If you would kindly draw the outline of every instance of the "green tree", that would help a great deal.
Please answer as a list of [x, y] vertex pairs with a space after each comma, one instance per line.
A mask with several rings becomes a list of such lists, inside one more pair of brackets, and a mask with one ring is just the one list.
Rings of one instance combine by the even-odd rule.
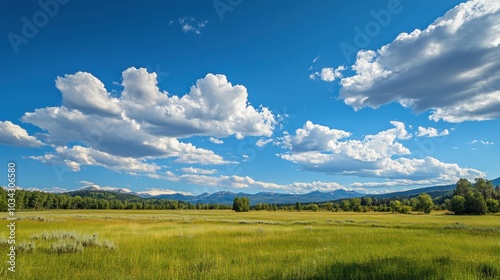
[[324, 208], [328, 211], [332, 211], [334, 210], [334, 206], [333, 202], [327, 202], [324, 204]]
[[431, 196], [425, 193], [421, 193], [417, 198], [418, 202], [417, 203], [417, 211], [422, 211], [427, 214], [429, 214], [433, 208], [434, 206]]
[[311, 203], [307, 205], [306, 208], [308, 210], [315, 212], [319, 209], [319, 206], [317, 204]]
[[500, 205], [499, 201], [496, 200], [492, 198], [488, 198], [486, 201], [486, 204], [488, 208], [488, 212], [492, 213], [496, 213], [500, 212]]
[[416, 198], [411, 198], [410, 201], [410, 206], [413, 207], [411, 208], [415, 210], [417, 209], [419, 200]]
[[493, 198], [495, 194], [495, 190], [493, 185], [491, 182], [491, 181], [483, 179], [484, 178], [476, 178], [474, 187], [476, 191], [480, 192], [485, 200], [489, 198]]
[[6, 212], [8, 209], [7, 191], [2, 187], [0, 185], [0, 212]]
[[472, 185], [467, 179], [463, 178], [461, 178], [457, 183], [453, 195], [459, 195], [465, 197], [468, 192], [472, 190]]
[[351, 205], [349, 201], [350, 200], [342, 200], [341, 203], [340, 208], [344, 211], [350, 211], [351, 209]]
[[400, 201], [398, 200], [392, 200], [394, 201], [390, 201], [390, 207], [393, 213], [397, 212], [401, 212], [401, 209], [402, 205]]
[[405, 205], [404, 204], [401, 208], [400, 213], [406, 214], [410, 214], [412, 209], [411, 206]]
[[445, 209], [452, 210], [450, 209], [451, 207], [451, 200], [449, 199], [445, 199], [444, 201]]
[[334, 203], [333, 206], [333, 210], [334, 212], [338, 212], [339, 208], [340, 210], [340, 205], [338, 203]]
[[301, 211], [302, 210], [302, 206], [300, 202], [296, 202], [295, 206], [295, 210], [297, 211]]
[[488, 209], [488, 208], [482, 194], [478, 191], [474, 192], [475, 193], [469, 192], [465, 197], [465, 213], [468, 214], [482, 215], [487, 213]]
[[366, 206], [371, 207], [372, 207], [373, 203], [373, 199], [371, 197], [367, 197], [366, 199], [365, 197]]
[[455, 195], [451, 200], [449, 210], [453, 211], [456, 214], [460, 215], [465, 213], [465, 200], [464, 196], [459, 195]]
[[233, 202], [233, 206], [232, 209], [237, 212], [248, 212], [250, 208], [250, 202], [248, 198], [246, 197], [235, 197]]
[[351, 198], [349, 199], [350, 207], [351, 209], [356, 212], [362, 212], [363, 210], [363, 208], [361, 204], [361, 199], [359, 198]]

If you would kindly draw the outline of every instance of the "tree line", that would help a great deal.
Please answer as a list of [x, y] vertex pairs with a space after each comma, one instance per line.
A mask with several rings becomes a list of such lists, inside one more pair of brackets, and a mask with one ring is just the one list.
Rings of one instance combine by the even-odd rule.
[[353, 198], [321, 203], [310, 203], [303, 205], [299, 202], [293, 204], [282, 205], [276, 204], [258, 203], [249, 209], [259, 211], [264, 210], [271, 211], [281, 210], [296, 211], [316, 211], [320, 210], [325, 211], [364, 212], [371, 211], [401, 213], [406, 214], [413, 212], [418, 212], [429, 213], [433, 210], [448, 210], [458, 215], [468, 214], [479, 215], [490, 213], [496, 213], [500, 212], [500, 186], [494, 187], [491, 181], [480, 178], [476, 178], [474, 184], [466, 179], [460, 179], [456, 184], [456, 188], [447, 194], [433, 198], [428, 194], [422, 193], [414, 197], [400, 198], [383, 198], [369, 197]]
[[[139, 210], [143, 209], [160, 210], [193, 209], [204, 210], [231, 209], [231, 205], [219, 204], [198, 203], [194, 204], [177, 200], [152, 198], [141, 198], [133, 195], [116, 193], [101, 191], [80, 191], [69, 193], [50, 193], [38, 191], [20, 190], [16, 190], [15, 198], [16, 200], [16, 210], [40, 210], [63, 209], [124, 209]], [[0, 211], [4, 212], [7, 211], [7, 194], [6, 190], [0, 187]]]
[[[177, 200], [154, 198], [143, 198], [133, 195], [102, 191], [79, 191], [68, 193], [49, 193], [38, 191], [16, 190], [16, 210], [85, 209], [152, 209], [160, 210], [191, 209], [203, 210], [230, 209], [238, 212], [255, 211], [275, 211], [279, 210], [294, 211], [346, 211], [361, 212], [374, 211], [400, 213], [408, 213], [415, 211], [429, 213], [433, 210], [449, 210], [459, 215], [466, 214], [474, 214], [478, 215], [500, 212], [500, 187], [494, 187], [492, 182], [478, 177], [473, 184], [466, 179], [461, 179], [456, 183], [456, 187], [452, 192], [433, 198], [428, 194], [422, 193], [415, 197], [397, 198], [386, 198], [368, 197], [354, 198], [318, 203], [277, 204], [259, 203], [251, 206], [248, 197], [236, 197], [231, 205], [212, 203], [191, 203]], [[7, 212], [7, 193], [5, 189], [0, 187], [0, 211]]]
[[491, 182], [482, 178], [476, 178], [474, 185], [466, 179], [460, 179], [457, 183], [452, 197], [444, 200], [445, 208], [457, 214], [471, 214], [482, 215], [488, 213], [495, 213], [500, 212], [500, 190], [498, 186], [495, 188]]

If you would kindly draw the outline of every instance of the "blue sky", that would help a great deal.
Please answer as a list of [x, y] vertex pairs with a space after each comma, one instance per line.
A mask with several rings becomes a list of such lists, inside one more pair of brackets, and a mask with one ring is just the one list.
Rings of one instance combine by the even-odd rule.
[[371, 193], [378, 193], [455, 182], [460, 178], [486, 177], [492, 179], [500, 176], [495, 163], [499, 157], [500, 79], [499, 46], [500, 4], [495, 1], [309, 1], [92, 1], [72, 0], [10, 1], [0, 3], [1, 39], [0, 89], [2, 96], [0, 115], [0, 158], [2, 163], [16, 162], [19, 186], [50, 191], [63, 189], [72, 190], [91, 184], [107, 187], [159, 193], [182, 192], [196, 194], [223, 190], [250, 192], [263, 191], [305, 193], [315, 190], [329, 191], [341, 188]]

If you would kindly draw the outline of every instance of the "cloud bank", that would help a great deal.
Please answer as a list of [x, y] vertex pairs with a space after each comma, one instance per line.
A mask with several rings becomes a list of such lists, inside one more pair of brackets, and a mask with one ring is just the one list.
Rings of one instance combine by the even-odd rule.
[[[480, 121], [500, 118], [500, 36], [500, 2], [487, 0], [473, 0], [461, 4], [450, 10], [423, 30], [416, 29], [410, 33], [402, 33], [392, 42], [376, 50], [362, 50], [357, 53], [356, 62], [350, 67], [356, 74], [339, 79], [341, 87], [339, 98], [356, 110], [366, 107], [378, 108], [379, 106], [393, 102], [398, 102], [403, 106], [418, 112], [431, 111], [429, 119], [436, 121], [442, 120], [448, 122]], [[325, 75], [324, 81], [332, 81], [340, 75]]]
[[[247, 91], [244, 86], [231, 84], [224, 75], [208, 74], [191, 87], [190, 92], [181, 97], [158, 90], [156, 73], [148, 73], [146, 69], [132, 67], [122, 72], [122, 82], [123, 90], [117, 97], [110, 94], [101, 81], [89, 73], [81, 72], [56, 78], [56, 87], [62, 92], [62, 106], [41, 108], [24, 114], [21, 120], [39, 127], [44, 132], [36, 135], [41, 141], [55, 146], [55, 152], [31, 158], [50, 164], [64, 165], [75, 171], [80, 170], [81, 166], [100, 166], [116, 171], [153, 173], [160, 169], [152, 160], [160, 158], [175, 158], [174, 163], [191, 164], [223, 164], [230, 163], [210, 150], [198, 148], [179, 139], [194, 136], [213, 136], [209, 140], [218, 144], [224, 143], [218, 137], [234, 136], [239, 139], [249, 136], [271, 136], [276, 122], [274, 116], [268, 108], [262, 106], [255, 108], [249, 104]], [[0, 125], [1, 141], [8, 142], [7, 134], [24, 140], [15, 142], [33, 146], [42, 144], [19, 127], [7, 122]]]
[[0, 121], [0, 144], [2, 144], [19, 147], [27, 147], [31, 148], [43, 146], [43, 143], [34, 137], [29, 135], [26, 130], [15, 124], [9, 121]]
[[430, 156], [420, 159], [411, 157], [411, 151], [400, 142], [412, 138], [402, 122], [392, 121], [393, 128], [371, 135], [366, 135], [361, 140], [351, 139], [351, 133], [308, 122], [301, 128], [297, 129], [293, 135], [288, 134], [281, 138], [277, 144], [290, 151], [277, 155], [283, 159], [297, 164], [301, 169], [333, 175], [352, 175], [362, 177], [372, 177], [402, 180], [420, 181], [425, 180], [435, 182], [452, 182], [463, 177], [469, 178], [484, 177], [484, 173], [474, 169], [461, 167], [456, 164], [444, 163]]

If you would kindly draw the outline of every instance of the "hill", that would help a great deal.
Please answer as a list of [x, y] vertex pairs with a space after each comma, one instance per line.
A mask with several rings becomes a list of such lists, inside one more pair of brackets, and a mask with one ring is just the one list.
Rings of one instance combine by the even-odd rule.
[[[90, 197], [98, 199], [111, 199], [135, 201], [151, 199], [164, 199], [187, 202], [194, 204], [198, 203], [213, 204], [224, 204], [229, 205], [233, 203], [234, 198], [244, 196], [249, 198], [252, 206], [259, 203], [278, 204], [292, 204], [298, 202], [305, 203], [335, 201], [339, 201], [343, 199], [355, 197], [368, 197], [394, 199], [412, 198], [417, 196], [422, 193], [427, 193], [433, 198], [444, 196], [451, 193], [455, 187], [455, 183], [449, 185], [428, 187], [375, 195], [358, 193], [358, 192], [340, 189], [329, 192], [314, 191], [306, 194], [294, 194], [267, 192], [262, 192], [254, 194], [245, 193], [241, 192], [237, 193], [226, 191], [222, 191], [210, 194], [204, 193], [197, 195], [190, 195], [178, 193], [155, 195], [148, 194], [147, 192], [136, 193], [126, 189], [119, 189], [101, 188], [97, 186], [88, 186], [76, 191], [69, 192], [66, 194], [73, 196]], [[491, 181], [495, 187], [500, 185], [500, 177]]]
[[225, 191], [218, 192], [211, 194], [205, 193], [195, 196], [178, 194], [160, 195], [155, 198], [164, 198], [174, 200], [179, 200], [192, 203], [209, 203], [232, 204], [235, 197], [239, 197], [244, 196], [249, 198], [252, 205], [259, 203], [278, 204], [292, 204], [298, 202], [304, 203], [329, 201], [354, 197], [360, 197], [365, 195], [357, 192], [339, 189], [331, 192], [325, 192], [315, 191], [305, 194], [289, 194], [269, 192], [262, 192], [254, 194], [242, 193], [236, 193]]

